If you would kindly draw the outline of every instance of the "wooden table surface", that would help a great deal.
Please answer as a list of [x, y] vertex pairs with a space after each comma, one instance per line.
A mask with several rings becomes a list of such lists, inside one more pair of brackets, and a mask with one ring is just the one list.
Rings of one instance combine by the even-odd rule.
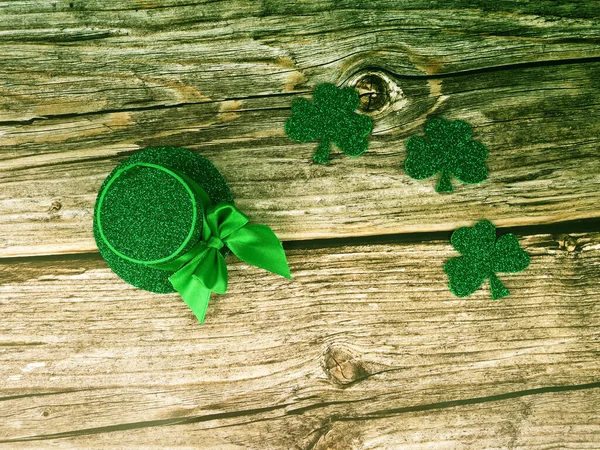
[[[522, 449], [600, 449], [600, 1], [433, 0], [12, 0], [0, 4], [0, 448], [279, 449]], [[154, 295], [129, 286], [113, 275], [97, 252], [92, 233], [92, 211], [98, 187], [116, 164], [142, 148], [159, 145], [183, 146], [211, 159], [229, 182], [238, 206], [255, 222], [269, 224], [285, 243], [294, 281], [286, 280], [229, 258], [230, 286], [228, 294], [212, 297], [203, 327], [177, 295]], [[362, 112], [374, 118], [370, 150], [355, 160], [335, 151], [327, 167], [311, 162], [316, 143], [297, 144], [282, 131], [293, 99], [309, 94], [322, 81], [358, 87]], [[407, 137], [422, 134], [425, 119], [438, 116], [471, 122], [475, 138], [489, 147], [489, 179], [481, 185], [457, 185], [454, 194], [437, 195], [434, 180], [409, 179], [402, 167]], [[485, 218], [493, 221], [502, 233], [515, 232], [532, 260], [526, 272], [501, 275], [512, 296], [493, 303], [488, 285], [464, 300], [450, 294], [442, 264], [456, 253], [448, 242], [452, 230]]]

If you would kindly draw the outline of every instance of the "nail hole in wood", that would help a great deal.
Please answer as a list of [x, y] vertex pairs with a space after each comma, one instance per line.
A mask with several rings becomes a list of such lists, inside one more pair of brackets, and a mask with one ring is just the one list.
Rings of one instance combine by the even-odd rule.
[[62, 207], [62, 204], [58, 201], [53, 201], [48, 211], [51, 213], [55, 213], [59, 211]]
[[558, 244], [560, 249], [565, 250], [570, 253], [576, 251], [577, 249], [577, 239], [567, 234], [562, 234], [557, 237]]

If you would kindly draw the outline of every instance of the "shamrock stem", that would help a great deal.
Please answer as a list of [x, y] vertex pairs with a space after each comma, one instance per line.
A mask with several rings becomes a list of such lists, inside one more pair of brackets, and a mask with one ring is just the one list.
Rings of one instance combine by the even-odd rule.
[[326, 164], [329, 162], [329, 158], [331, 145], [329, 139], [325, 138], [321, 140], [313, 157], [313, 160], [317, 163], [322, 164]]
[[436, 192], [441, 193], [448, 192], [452, 192], [453, 190], [451, 182], [450, 174], [444, 169], [443, 169], [438, 183], [436, 187]]
[[492, 300], [497, 300], [509, 295], [509, 291], [498, 278], [493, 272], [490, 277], [490, 284], [492, 296]]

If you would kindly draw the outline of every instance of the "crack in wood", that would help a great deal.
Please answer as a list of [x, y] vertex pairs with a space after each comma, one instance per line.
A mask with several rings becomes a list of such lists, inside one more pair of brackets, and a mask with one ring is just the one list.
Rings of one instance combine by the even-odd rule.
[[282, 405], [231, 412], [212, 414], [204, 416], [196, 416], [185, 418], [177, 418], [138, 422], [120, 424], [116, 425], [83, 429], [64, 432], [18, 438], [12, 439], [0, 440], [1, 443], [23, 442], [74, 437], [78, 436], [130, 430], [144, 428], [190, 424], [195, 423], [239, 417], [264, 413], [286, 408], [290, 404], [282, 404]]
[[416, 80], [426, 80], [470, 76], [481, 74], [524, 69], [544, 67], [550, 67], [568, 65], [572, 65], [591, 64], [600, 62], [600, 56], [594, 56], [592, 57], [570, 58], [535, 61], [484, 67], [474, 69], [440, 73], [419, 75], [412, 75], [398, 74], [385, 69], [381, 67], [371, 66], [362, 67], [361, 71], [379, 71], [384, 72], [397, 79]]
[[[296, 409], [286, 410], [292, 404], [285, 404], [255, 409], [182, 418], [165, 419], [141, 422], [128, 423], [56, 433], [0, 440], [0, 443], [10, 443], [60, 439], [79, 436], [130, 430], [144, 428], [181, 425], [233, 418], [259, 414], [280, 410], [284, 410], [282, 417], [286, 415], [299, 415], [312, 410], [324, 408], [328, 406], [347, 403], [354, 403], [372, 399], [361, 399], [348, 402], [341, 401], [337, 402], [324, 402]], [[550, 386], [506, 393], [489, 396], [455, 400], [376, 411], [363, 416], [345, 417], [334, 415], [329, 416], [329, 423], [354, 421], [385, 418], [415, 412], [452, 408], [461, 406], [500, 401], [522, 397], [552, 393], [569, 392], [594, 389], [600, 389], [600, 381], [577, 385]], [[322, 432], [314, 442], [310, 449], [315, 447], [321, 437]]]
[[[277, 96], [295, 96], [309, 93], [309, 91], [295, 92], [280, 92], [256, 95], [251, 95], [198, 102], [183, 102], [172, 104], [153, 105], [134, 108], [119, 108], [77, 113], [53, 114], [21, 120], [8, 120], [0, 121], [0, 126], [31, 125], [39, 121], [58, 119], [64, 119], [94, 116], [115, 113], [148, 111], [157, 110], [165, 110], [203, 104], [212, 104], [230, 101], [240, 101], [261, 98], [269, 98]], [[380, 67], [369, 66], [362, 68], [360, 72], [377, 71], [383, 72], [396, 79], [428, 80], [464, 76], [469, 76], [477, 74], [519, 69], [552, 66], [595, 63], [600, 62], [600, 57], [589, 57], [585, 58], [579, 58], [541, 61], [518, 63], [507, 65], [493, 66], [469, 70], [429, 75], [404, 75], [391, 72]], [[302, 71], [319, 66], [320, 65], [303, 67]], [[349, 75], [343, 79], [343, 85], [353, 75]], [[344, 59], [355, 54], [350, 54], [338, 59]], [[277, 74], [291, 72], [291, 71], [277, 72]], [[334, 60], [322, 65], [331, 64]], [[371, 100], [369, 95], [369, 108]], [[264, 74], [268, 76], [273, 74]]]
[[[415, 243], [445, 241], [449, 241], [453, 230], [444, 231], [390, 234], [382, 234], [371, 236], [364, 236], [337, 238], [284, 241], [282, 243], [285, 250], [297, 250], [326, 249], [350, 246], [361, 246], [406, 243]], [[499, 236], [505, 234], [511, 233], [521, 236], [548, 234], [555, 235], [559, 241], [558, 246], [562, 245], [560, 240], [569, 234], [595, 232], [600, 228], [600, 218], [589, 218], [580, 220], [568, 221], [546, 224], [509, 227], [497, 226], [497, 232]], [[0, 258], [0, 264], [10, 264], [40, 261], [55, 261], [89, 259], [100, 259], [99, 252], [86, 252], [79, 253], [34, 255]]]
[[[49, 392], [35, 393], [0, 397], [0, 401], [8, 401], [15, 400], [23, 398], [42, 397], [55, 395], [68, 394], [85, 391], [86, 390], [65, 390]], [[24, 345], [39, 345], [43, 343], [30, 343]]]
[[[196, 102], [182, 102], [170, 104], [164, 104], [144, 106], [128, 108], [118, 108], [76, 113], [52, 114], [20, 120], [10, 120], [0, 121], [0, 126], [8, 126], [31, 125], [37, 122], [42, 121], [59, 119], [61, 120], [75, 118], [79, 118], [109, 114], [146, 111], [175, 109], [190, 106], [213, 104], [218, 104], [227, 102], [276, 97], [294, 96], [310, 93], [302, 91], [297, 91], [293, 92], [284, 92], [236, 97], [231, 97], [214, 100], [208, 100]], [[256, 111], [287, 110], [291, 107], [268, 107], [263, 108], [235, 110], [231, 110], [227, 112], [249, 112]]]
[[390, 417], [413, 412], [427, 411], [431, 410], [452, 408], [461, 406], [500, 401], [522, 397], [552, 393], [569, 392], [600, 388], [600, 382], [595, 382], [578, 385], [572, 385], [550, 386], [506, 393], [489, 396], [479, 397], [448, 401], [430, 404], [420, 405], [376, 411], [370, 414], [364, 416], [348, 418], [337, 418], [336, 421], [351, 421]]

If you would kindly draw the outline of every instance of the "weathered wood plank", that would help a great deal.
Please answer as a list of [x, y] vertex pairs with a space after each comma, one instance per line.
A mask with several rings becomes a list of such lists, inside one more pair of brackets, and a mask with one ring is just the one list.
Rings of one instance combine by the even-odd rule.
[[[240, 207], [258, 222], [269, 223], [284, 240], [449, 230], [485, 216], [504, 226], [600, 217], [599, 98], [597, 87], [600, 2], [511, 1], [315, 1], [77, 0], [35, 1], [0, 1], [0, 232], [0, 257], [92, 252], [91, 209], [100, 182], [118, 161], [140, 148], [153, 145], [181, 145], [210, 157], [230, 181]], [[529, 236], [523, 240], [533, 259], [528, 271], [505, 277], [513, 296], [493, 303], [485, 290], [466, 300], [449, 294], [441, 264], [453, 253], [447, 242], [367, 244], [289, 251], [296, 282], [286, 281], [233, 262], [229, 295], [212, 298], [207, 325], [199, 326], [177, 296], [153, 296], [119, 282], [96, 254], [0, 261], [0, 447], [127, 448], [198, 448], [378, 448], [548, 447], [598, 448], [600, 233]], [[313, 145], [296, 145], [281, 133], [293, 97], [309, 93], [318, 82], [352, 83], [361, 73], [388, 76], [402, 94], [374, 116], [376, 128], [370, 153], [356, 160], [335, 155], [330, 167], [314, 166], [310, 161]], [[473, 122], [477, 137], [490, 147], [490, 180], [482, 186], [463, 186], [449, 197], [433, 193], [434, 181], [414, 182], [397, 168], [404, 158], [403, 144], [433, 114]]]
[[[499, 0], [494, 2], [471, 0], [457, 0], [451, 4], [440, 0], [399, 0], [342, 0], [334, 2], [330, 0], [314, 0], [310, 2], [299, 2], [295, 1], [281, 2], [266, 0], [255, 2], [242, 2], [238, 0], [161, 0], [154, 1], [140, 0], [85, 0], [37, 2], [30, 0], [13, 0], [1, 2], [4, 14], [15, 14], [15, 19], [24, 15], [39, 15], [39, 20], [49, 20], [41, 14], [68, 12], [75, 13], [65, 17], [79, 17], [76, 11], [98, 12], [107, 11], [111, 12], [120, 11], [120, 15], [113, 15], [112, 20], [128, 20], [131, 25], [138, 27], [147, 25], [134, 20], [137, 16], [133, 12], [146, 14], [160, 24], [170, 24], [159, 20], [164, 16], [167, 21], [182, 20], [187, 17], [200, 21], [243, 17], [249, 14], [261, 17], [277, 15], [296, 15], [302, 13], [320, 13], [335, 10], [355, 10], [363, 12], [382, 10], [443, 10], [472, 9], [485, 12], [510, 12], [514, 15], [528, 14], [585, 18], [597, 18], [598, 5], [586, 0], [572, 0], [560, 3], [550, 0], [541, 0], [533, 4], [519, 0]], [[180, 12], [196, 14], [193, 18]], [[199, 8], [210, 4], [212, 8]]]
[[[600, 217], [600, 94], [596, 87], [600, 62], [514, 69], [430, 79], [408, 79], [389, 75], [403, 92], [388, 109], [375, 115], [375, 131], [369, 151], [356, 160], [334, 152], [330, 166], [315, 165], [311, 159], [315, 144], [296, 144], [282, 133], [293, 96], [269, 96], [185, 106], [52, 119], [0, 128], [0, 257], [95, 251], [91, 230], [93, 203], [100, 184], [117, 162], [140, 148], [156, 145], [172, 145], [189, 147], [213, 160], [231, 184], [237, 203], [254, 221], [270, 225], [283, 240], [290, 240], [448, 230], [485, 217], [505, 226], [545, 223]], [[475, 126], [475, 138], [488, 145], [490, 179], [476, 186], [457, 185], [454, 195], [435, 194], [435, 179], [417, 181], [408, 177], [401, 166], [405, 157], [404, 142], [408, 136], [422, 133], [424, 119], [432, 115], [468, 120]]]
[[[289, 257], [295, 281], [284, 280], [236, 262], [231, 263], [230, 293], [212, 299], [205, 326], [199, 326], [179, 297], [146, 294], [117, 281], [96, 255], [12, 261], [0, 266], [0, 315], [3, 319], [0, 347], [0, 441], [63, 433], [73, 437], [122, 430], [163, 426], [155, 433], [178, 433], [173, 424], [189, 423], [187, 430], [217, 429], [213, 442], [243, 445], [245, 439], [270, 439], [274, 446], [283, 442], [300, 443], [313, 431], [326, 425], [330, 419], [357, 420], [404, 408], [540, 388], [600, 382], [600, 284], [600, 233], [582, 233], [562, 236], [538, 235], [523, 237], [522, 244], [532, 257], [531, 267], [522, 273], [501, 276], [512, 296], [495, 303], [486, 288], [465, 299], [458, 299], [448, 291], [442, 262], [455, 254], [447, 242], [398, 243], [289, 250]], [[561, 428], [571, 423], [582, 440], [591, 416], [557, 417]], [[227, 440], [228, 428], [257, 421], [262, 425], [242, 427], [240, 442]], [[173, 445], [191, 445], [184, 435]], [[374, 428], [365, 427], [365, 435], [372, 440]], [[530, 432], [544, 434], [544, 428], [532, 428]]]
[[335, 416], [320, 422], [304, 415], [287, 415], [259, 420], [248, 417], [244, 423], [232, 424], [225, 417], [217, 423], [177, 423], [127, 429], [98, 430], [67, 436], [50, 438], [40, 441], [0, 443], [0, 448], [15, 449], [39, 448], [41, 444], [70, 449], [139, 448], [142, 442], [145, 449], [154, 450], [169, 448], [185, 449], [279, 449], [284, 448], [322, 450], [356, 450], [377, 449], [420, 450], [425, 449], [438, 450], [471, 448], [484, 449], [525, 449], [530, 450], [556, 448], [583, 449], [597, 449], [600, 445], [600, 388], [581, 391], [525, 395], [499, 400], [493, 399], [480, 403], [453, 406], [437, 405], [421, 405], [425, 410], [395, 412], [379, 418], [344, 420]]
[[[599, 6], [588, 6], [590, 18], [563, 18], [560, 5], [546, 16], [519, 13], [510, 8], [495, 12], [476, 9], [435, 10], [427, 1], [420, 4], [427, 9], [399, 9], [395, 2], [389, 1], [369, 10], [348, 9], [323, 3], [298, 5], [300, 12], [295, 14], [273, 4], [273, 14], [263, 15], [259, 7], [233, 1], [223, 9], [193, 5], [121, 11], [96, 11], [82, 3], [65, 11], [48, 11], [28, 13], [25, 6], [0, 11], [0, 59], [3, 64], [3, 75], [0, 79], [0, 121], [12, 122], [74, 114], [132, 110], [137, 108], [199, 103], [261, 95], [274, 95], [305, 88], [319, 82], [341, 80], [362, 67], [377, 67], [402, 75], [444, 74], [518, 63], [600, 57]], [[106, 2], [91, 2], [96, 6], [107, 7]], [[42, 9], [52, 9], [50, 1]]]

